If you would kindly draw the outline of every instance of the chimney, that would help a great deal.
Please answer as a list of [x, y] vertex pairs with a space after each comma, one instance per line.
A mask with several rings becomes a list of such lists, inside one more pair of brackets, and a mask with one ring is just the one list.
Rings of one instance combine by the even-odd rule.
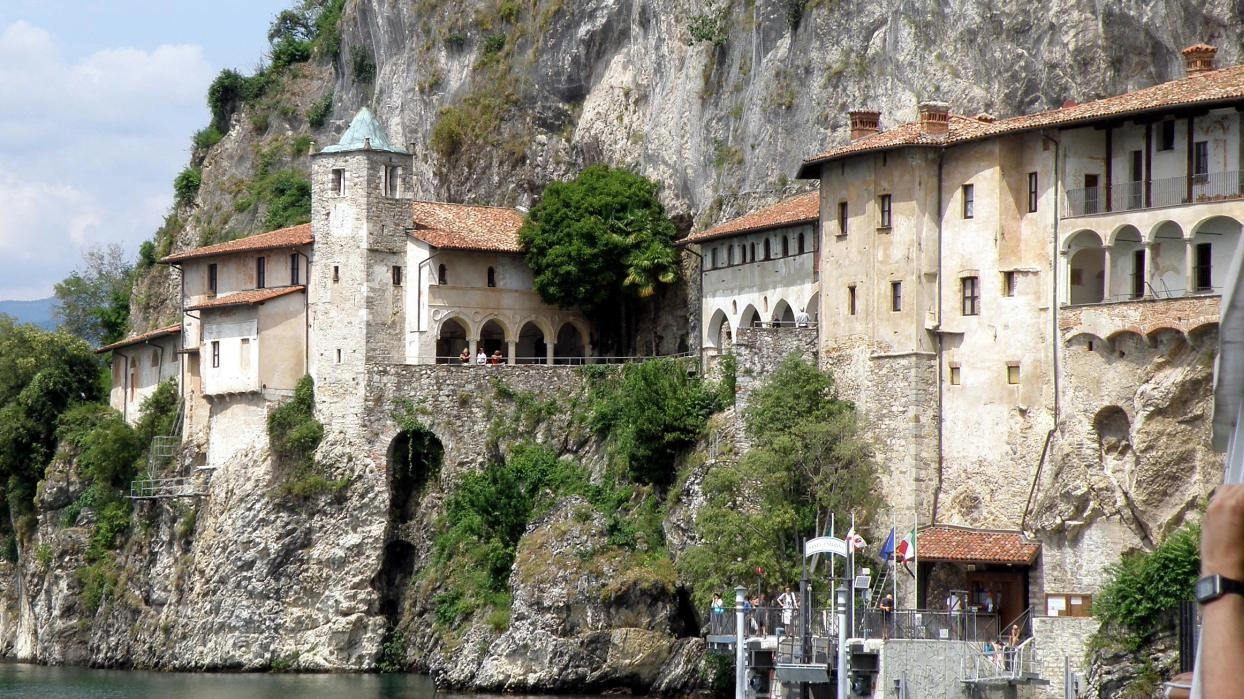
[[1181, 50], [1185, 65], [1185, 76], [1188, 77], [1216, 70], [1215, 61], [1216, 47], [1204, 44], [1195, 44]]
[[946, 135], [949, 130], [949, 106], [946, 102], [926, 101], [918, 104], [920, 133], [931, 135]]
[[879, 124], [880, 112], [876, 111], [860, 110], [848, 112], [851, 125], [850, 140], [854, 141], [866, 136], [880, 132]]

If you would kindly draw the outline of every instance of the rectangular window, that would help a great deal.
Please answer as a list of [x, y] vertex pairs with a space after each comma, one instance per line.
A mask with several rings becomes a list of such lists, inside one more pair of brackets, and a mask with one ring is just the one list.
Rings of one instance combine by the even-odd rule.
[[242, 338], [241, 341], [239, 363], [240, 370], [243, 372], [248, 372], [251, 365], [250, 338]]
[[1194, 167], [1193, 174], [1200, 182], [1204, 182], [1207, 178], [1209, 170], [1208, 159], [1208, 141], [1198, 141], [1194, 143]]
[[1028, 212], [1031, 213], [1038, 211], [1038, 172], [1030, 172], [1027, 174], [1028, 186]]
[[838, 235], [842, 236], [846, 236], [848, 231], [848, 203], [844, 201], [838, 203]]
[[1133, 250], [1132, 269], [1132, 298], [1143, 298], [1145, 291], [1145, 249]]
[[214, 295], [218, 292], [218, 268], [216, 263], [210, 263], [207, 268], [207, 285], [209, 294]]
[[854, 284], [847, 287], [847, 314], [853, 316], [857, 314], [857, 288]]
[[391, 165], [384, 168], [384, 195], [395, 199], [398, 195], [398, 187], [400, 179], [400, 167]]
[[970, 219], [974, 218], [974, 185], [970, 184], [966, 184], [961, 187], [962, 207], [962, 218], [966, 219]]
[[292, 253], [290, 256], [290, 285], [298, 285], [300, 282], [300, 262], [298, 253]]
[[951, 364], [949, 367], [949, 383], [956, 386], [961, 384], [961, 370], [959, 365], [955, 364]]
[[961, 278], [962, 304], [962, 314], [966, 316], [973, 316], [979, 314], [980, 293], [979, 288], [979, 278], [974, 276], [970, 276]]
[[710, 251], [710, 268], [715, 269], [719, 267], [719, 248], [715, 246]]
[[1198, 243], [1195, 247], [1195, 273], [1196, 291], [1200, 292], [1213, 290], [1212, 278], [1212, 243]]
[[892, 312], [900, 312], [902, 309], [902, 281], [891, 281], [891, 304]]
[[262, 289], [266, 287], [266, 257], [258, 257], [256, 260], [256, 289]]
[[220, 341], [211, 341], [211, 366], [217, 369], [220, 365]]
[[1160, 128], [1158, 148], [1159, 151], [1168, 151], [1174, 149], [1175, 137], [1175, 124], [1173, 120], [1167, 120], [1161, 123]]
[[346, 180], [344, 168], [336, 168], [331, 171], [331, 193], [339, 196], [345, 194]]
[[883, 228], [890, 228], [892, 225], [892, 195], [888, 194], [882, 194], [879, 199], [880, 219], [879, 226]]
[[339, 266], [335, 265], [332, 268], [332, 281], [335, 283], [339, 282], [340, 277], [339, 276]]
[[1006, 371], [1007, 383], [1011, 385], [1016, 385], [1020, 383], [1020, 366], [1018, 362], [1010, 362], [1007, 364]]
[[1139, 150], [1133, 150], [1131, 153], [1129, 174], [1130, 182], [1126, 191], [1127, 198], [1126, 209], [1135, 209], [1140, 208], [1142, 200], [1144, 175], [1143, 172], [1143, 153]]
[[1003, 296], [1012, 297], [1016, 295], [1016, 272], [1012, 271], [1004, 271], [1002, 274], [1002, 280]]
[[392, 268], [392, 281], [394, 286], [401, 286], [402, 282], [402, 267], [395, 264]]

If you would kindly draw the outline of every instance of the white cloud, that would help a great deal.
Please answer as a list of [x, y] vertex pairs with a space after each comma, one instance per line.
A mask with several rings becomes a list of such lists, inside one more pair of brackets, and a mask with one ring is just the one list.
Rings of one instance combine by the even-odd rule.
[[215, 73], [198, 45], [162, 45], [150, 51], [125, 47], [103, 48], [72, 62], [65, 61], [54, 34], [21, 20], [0, 28], [0, 300], [30, 288], [50, 288], [79, 265], [84, 248], [118, 241], [130, 256], [158, 227], [171, 201], [171, 181], [179, 169], [185, 166], [192, 134], [207, 123], [205, 92]]

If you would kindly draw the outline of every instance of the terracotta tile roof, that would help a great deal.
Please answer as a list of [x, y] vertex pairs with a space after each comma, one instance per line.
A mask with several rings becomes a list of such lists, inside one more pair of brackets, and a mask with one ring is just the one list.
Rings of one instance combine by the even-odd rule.
[[258, 234], [222, 243], [196, 248], [162, 258], [161, 263], [175, 263], [187, 260], [227, 255], [253, 251], [299, 247], [312, 244], [313, 240], [310, 223], [307, 223]]
[[163, 327], [141, 334], [129, 337], [123, 340], [98, 348], [94, 353], [101, 353], [120, 348], [138, 344], [161, 337], [173, 335], [178, 335], [182, 332], [180, 324]]
[[496, 207], [424, 201], [416, 201], [411, 205], [414, 225], [410, 235], [435, 247], [451, 249], [508, 252], [523, 252], [518, 237], [518, 231], [523, 222], [523, 215], [515, 209]]
[[272, 299], [298, 292], [305, 292], [305, 286], [301, 285], [249, 290], [226, 294], [196, 305], [187, 307], [188, 311], [261, 304]]
[[920, 561], [946, 561], [1002, 563], [1030, 565], [1040, 551], [1040, 543], [1028, 540], [1020, 531], [978, 529], [951, 525], [933, 525], [920, 529], [917, 538], [917, 553]]
[[819, 220], [819, 190], [803, 194], [787, 199], [765, 208], [725, 222], [711, 228], [692, 234], [681, 240], [680, 244], [705, 241], [742, 233]]
[[1244, 64], [1201, 73], [1115, 96], [1038, 113], [991, 121], [989, 116], [984, 119], [952, 115], [948, 134], [934, 135], [921, 133], [917, 122], [904, 124], [893, 129], [864, 137], [845, 145], [828, 150], [804, 161], [799, 173], [800, 177], [816, 177], [815, 165], [857, 153], [886, 150], [907, 146], [941, 146], [976, 140], [1011, 133], [1055, 126], [1062, 127], [1141, 115], [1187, 105], [1210, 105], [1244, 101]]

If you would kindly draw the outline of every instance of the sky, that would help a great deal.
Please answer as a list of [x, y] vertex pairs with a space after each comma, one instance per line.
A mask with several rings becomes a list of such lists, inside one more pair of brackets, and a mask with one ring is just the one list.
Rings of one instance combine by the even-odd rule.
[[85, 250], [118, 242], [129, 258], [136, 259], [139, 244], [152, 236], [171, 207], [173, 178], [188, 164], [193, 134], [210, 123], [205, 90], [223, 68], [232, 68], [249, 75], [265, 57], [270, 20], [297, 0], [0, 0], [0, 301], [51, 297], [54, 284], [82, 266]]

